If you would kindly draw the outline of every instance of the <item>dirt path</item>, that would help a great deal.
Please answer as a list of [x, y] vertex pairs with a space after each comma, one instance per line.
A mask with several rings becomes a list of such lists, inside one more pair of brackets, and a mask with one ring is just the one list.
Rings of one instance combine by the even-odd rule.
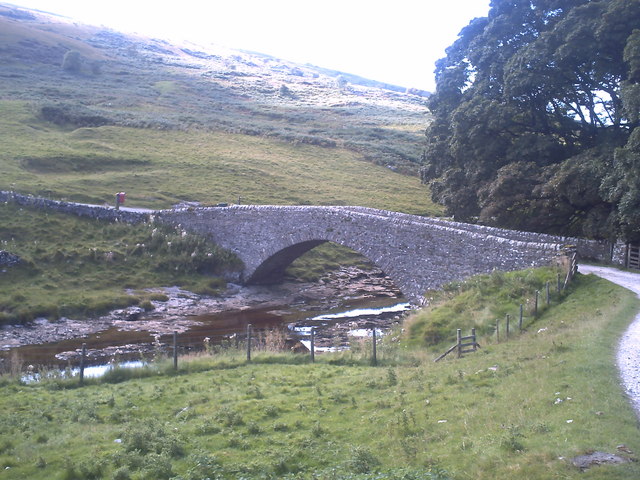
[[[617, 362], [623, 385], [636, 411], [636, 415], [640, 418], [640, 312], [635, 319], [621, 337], [617, 354]], [[585, 274], [592, 273], [624, 287], [636, 293], [640, 299], [640, 273], [634, 273], [621, 271], [614, 268], [588, 265], [579, 265], [579, 272]]]

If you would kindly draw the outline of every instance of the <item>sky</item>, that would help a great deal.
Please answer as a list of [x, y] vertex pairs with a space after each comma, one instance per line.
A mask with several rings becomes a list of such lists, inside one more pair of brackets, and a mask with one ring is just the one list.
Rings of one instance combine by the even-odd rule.
[[405, 87], [435, 91], [434, 62], [445, 55], [445, 48], [455, 41], [459, 32], [472, 18], [488, 16], [489, 0], [400, 0], [386, 1], [360, 0], [232, 0], [100, 0], [7, 0], [12, 4], [63, 15], [91, 25], [104, 26], [125, 33], [134, 33], [169, 40], [190, 41], [204, 45], [211, 43], [231, 48], [256, 51], [299, 63], [307, 63]]

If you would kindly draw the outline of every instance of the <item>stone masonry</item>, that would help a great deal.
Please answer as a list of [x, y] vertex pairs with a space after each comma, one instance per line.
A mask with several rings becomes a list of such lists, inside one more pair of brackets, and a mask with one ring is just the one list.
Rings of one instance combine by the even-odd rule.
[[172, 224], [184, 230], [206, 236], [222, 247], [236, 253], [245, 265], [241, 281], [248, 284], [275, 283], [281, 280], [287, 266], [294, 260], [316, 246], [328, 241], [346, 246], [362, 254], [383, 270], [411, 301], [419, 303], [425, 291], [474, 275], [495, 270], [508, 271], [552, 264], [568, 245], [576, 249], [580, 258], [622, 264], [620, 245], [596, 241], [501, 229], [361, 207], [319, 206], [238, 206], [178, 209], [143, 212], [116, 210], [111, 207], [77, 204], [0, 191], [0, 202], [11, 202], [31, 207], [53, 209], [67, 213], [110, 221], [136, 222], [157, 221]]
[[413, 302], [419, 302], [427, 289], [437, 288], [451, 281], [461, 280], [473, 275], [497, 270], [508, 271], [551, 264], [559, 255], [564, 244], [561, 238], [468, 225], [437, 219], [357, 207], [281, 206], [233, 206], [227, 207], [189, 209], [157, 212], [157, 220], [178, 225], [185, 230], [206, 235], [221, 246], [234, 252], [244, 261], [245, 267], [242, 281], [246, 283], [275, 283], [281, 279], [287, 266], [300, 255], [326, 241], [338, 243], [359, 252], [379, 266]]

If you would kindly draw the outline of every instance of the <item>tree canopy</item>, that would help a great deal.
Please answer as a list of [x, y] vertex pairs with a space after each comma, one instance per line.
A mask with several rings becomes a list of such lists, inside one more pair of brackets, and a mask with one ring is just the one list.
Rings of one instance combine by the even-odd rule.
[[431, 186], [433, 199], [443, 204], [456, 219], [543, 232], [613, 239], [640, 240], [640, 100], [640, 0], [492, 0], [488, 17], [471, 20], [436, 65], [436, 91], [428, 101], [435, 120], [428, 126], [422, 179]]

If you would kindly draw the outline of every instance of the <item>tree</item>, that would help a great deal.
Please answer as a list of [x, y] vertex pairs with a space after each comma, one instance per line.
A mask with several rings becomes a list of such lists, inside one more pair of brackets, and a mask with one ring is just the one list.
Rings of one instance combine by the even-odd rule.
[[74, 50], [70, 50], [65, 53], [63, 59], [62, 66], [63, 70], [68, 72], [77, 74], [81, 71], [82, 63], [82, 55], [78, 51]]
[[[621, 198], [610, 189], [611, 184], [630, 175], [627, 144], [638, 124], [634, 116], [640, 101], [637, 77], [640, 70], [640, 33], [634, 30], [640, 23], [640, 0], [493, 0], [488, 17], [475, 19], [461, 31], [456, 42], [446, 50], [447, 56], [436, 63], [437, 90], [428, 102], [435, 119], [428, 129], [422, 177], [431, 187], [433, 199], [444, 204], [452, 215], [461, 220], [555, 233], [607, 237], [616, 234], [630, 235], [631, 231], [623, 227], [618, 204]], [[617, 176], [613, 178], [611, 167], [614, 158], [627, 159], [618, 161]]]
[[[634, 128], [624, 148], [619, 148], [615, 151], [611, 167], [605, 176], [601, 188], [601, 193], [613, 206], [610, 223], [624, 238], [634, 242], [640, 242], [640, 128]], [[635, 30], [628, 40], [624, 52], [624, 60], [629, 66], [629, 76], [623, 83], [621, 98], [625, 114], [633, 127], [638, 127], [640, 123], [640, 30]]]

